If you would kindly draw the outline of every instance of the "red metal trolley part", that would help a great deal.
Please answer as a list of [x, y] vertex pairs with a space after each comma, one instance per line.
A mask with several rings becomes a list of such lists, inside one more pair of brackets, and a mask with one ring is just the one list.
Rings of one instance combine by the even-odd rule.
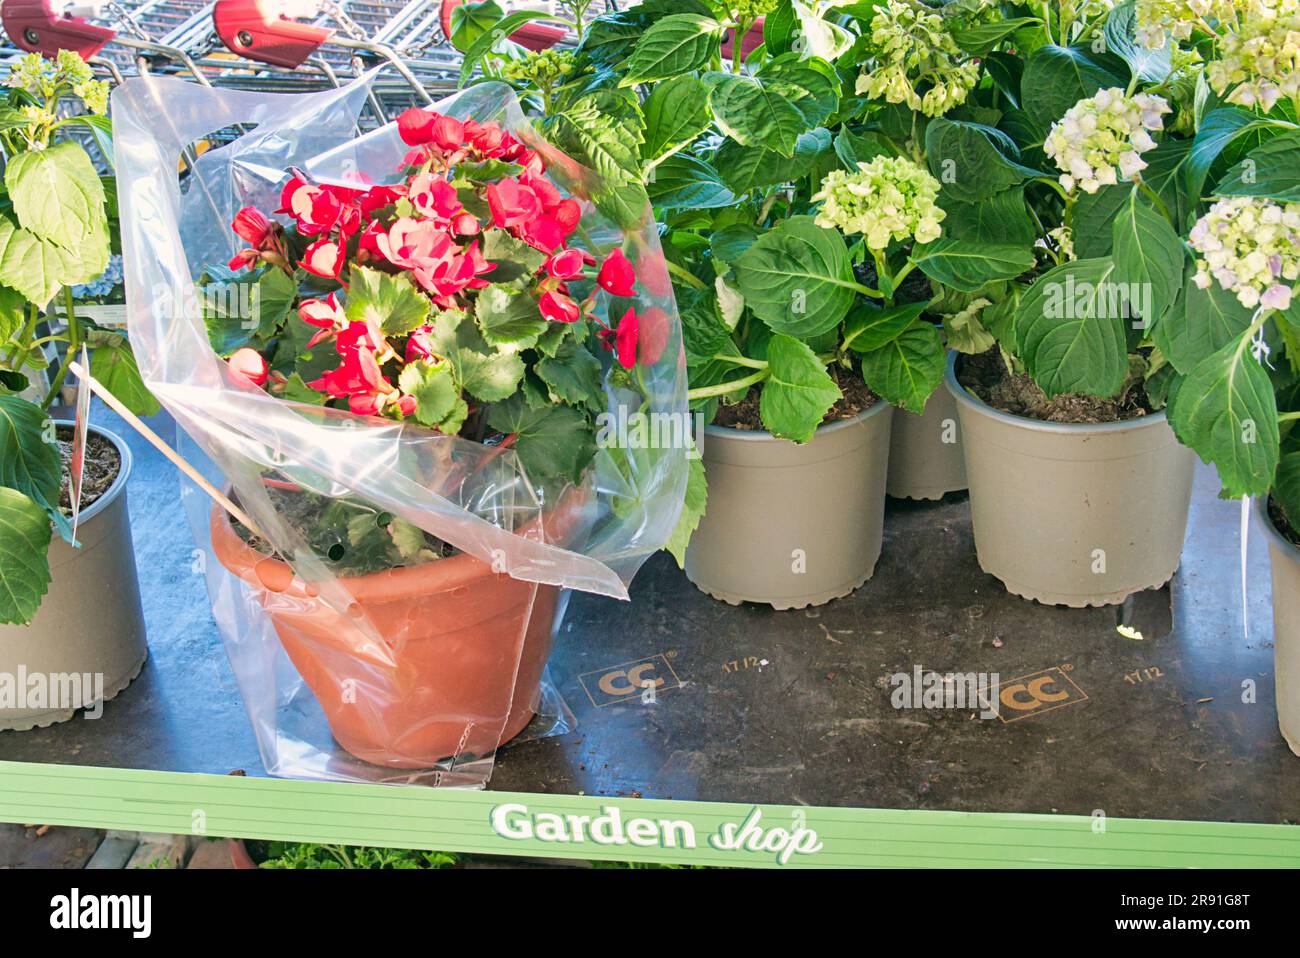
[[[759, 17], [745, 35], [741, 44], [741, 58], [746, 57], [764, 41], [763, 32], [765, 17]], [[720, 54], [725, 59], [732, 58], [734, 30], [729, 30], [721, 45]]]
[[226, 47], [236, 54], [258, 62], [291, 69], [299, 67], [333, 36], [334, 30], [298, 22], [282, 12], [285, 5], [277, 0], [217, 0], [213, 8], [214, 29]]
[[[511, 41], [533, 51], [540, 51], [551, 47], [564, 38], [565, 32], [562, 28], [536, 23], [527, 23], [509, 37]], [[450, 38], [452, 27], [452, 11], [462, 4], [465, 0], [443, 0], [440, 12], [440, 22], [444, 36]]]
[[114, 30], [94, 25], [72, 12], [80, 9], [72, 4], [61, 3], [57, 13], [53, 0], [6, 0], [0, 8], [0, 19], [10, 40], [21, 49], [53, 59], [60, 49], [73, 51], [88, 59], [98, 54], [105, 44], [117, 36]]
[[325, 43], [376, 55], [388, 61], [425, 103], [433, 103], [432, 98], [404, 60], [389, 45], [345, 37], [330, 29], [297, 22], [290, 17], [295, 8], [302, 10], [313, 6], [310, 2], [291, 3], [286, 0], [216, 0], [213, 6], [214, 29], [225, 45], [233, 52], [250, 60], [284, 68], [295, 69], [310, 58]]

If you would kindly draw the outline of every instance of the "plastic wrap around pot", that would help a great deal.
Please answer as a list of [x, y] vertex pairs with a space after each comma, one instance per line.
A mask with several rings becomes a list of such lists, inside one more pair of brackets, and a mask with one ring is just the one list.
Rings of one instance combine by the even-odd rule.
[[[144, 380], [203, 454], [194, 456], [230, 489], [266, 538], [259, 544], [239, 535], [226, 516], [188, 487], [185, 506], [200, 547], [214, 612], [270, 773], [359, 780], [482, 783], [493, 747], [518, 733], [539, 706], [541, 672], [568, 588], [626, 599], [628, 583], [643, 561], [667, 540], [679, 516], [686, 480], [685, 442], [632, 450], [602, 445], [581, 482], [560, 489], [532, 482], [514, 452], [416, 426], [280, 399], [234, 375], [210, 345], [194, 284], [206, 266], [225, 263], [242, 245], [229, 224], [241, 206], [274, 209], [291, 167], [325, 183], [395, 182], [406, 151], [394, 124], [361, 135], [356, 124], [374, 74], [347, 86], [312, 94], [277, 94], [209, 88], [169, 78], [141, 77], [119, 86], [112, 99], [129, 330]], [[550, 178], [583, 206], [579, 246], [599, 257], [618, 246], [637, 264], [663, 264], [649, 205], [632, 228], [613, 223], [595, 207], [602, 182], [535, 134], [508, 86], [488, 82], [451, 97], [433, 108], [458, 119], [496, 122], [544, 158]], [[320, 503], [344, 505], [363, 526], [367, 515], [399, 517], [455, 549], [446, 559], [342, 574], [319, 534]], [[611, 423], [639, 414], [687, 423], [685, 369], [679, 325], [669, 283], [642, 283], [636, 309], [659, 308], [667, 318], [666, 347], [655, 364], [637, 368], [638, 391], [605, 382]], [[603, 292], [595, 306], [603, 316], [612, 306]], [[313, 497], [315, 510], [299, 508], [302, 496]]]

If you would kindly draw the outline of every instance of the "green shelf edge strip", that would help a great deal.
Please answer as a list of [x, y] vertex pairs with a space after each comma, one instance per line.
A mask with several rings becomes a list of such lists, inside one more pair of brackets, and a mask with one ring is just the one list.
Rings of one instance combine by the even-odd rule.
[[[1300, 826], [1131, 819], [1105, 817], [739, 804], [352, 784], [50, 764], [0, 762], [0, 821], [226, 837], [435, 849], [468, 853], [729, 866], [790, 867], [1300, 867]], [[709, 838], [739, 833], [764, 844], [756, 848], [718, 848]], [[622, 822], [623, 842], [596, 841], [609, 838], [611, 808]], [[582, 833], [583, 841], [543, 840], [561, 826], [566, 834]], [[582, 820], [602, 821], [595, 837]], [[746, 820], [757, 816], [756, 827], [740, 832]]]

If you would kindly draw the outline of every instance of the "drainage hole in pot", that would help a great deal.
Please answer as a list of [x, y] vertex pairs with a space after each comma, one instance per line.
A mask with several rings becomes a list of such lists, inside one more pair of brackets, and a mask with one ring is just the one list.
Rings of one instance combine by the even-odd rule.
[[271, 592], [280, 593], [288, 589], [294, 578], [294, 574], [291, 568], [284, 563], [271, 558], [264, 558], [255, 564], [254, 571], [259, 581], [264, 588]]

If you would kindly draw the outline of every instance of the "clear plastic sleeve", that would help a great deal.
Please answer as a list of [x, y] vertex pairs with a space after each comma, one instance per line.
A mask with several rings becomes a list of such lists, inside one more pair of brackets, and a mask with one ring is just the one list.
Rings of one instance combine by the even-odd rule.
[[[269, 773], [282, 776], [466, 785], [485, 783], [495, 746], [519, 734], [538, 709], [552, 713], [529, 730], [567, 727], [561, 702], [539, 703], [546, 655], [571, 589], [626, 599], [628, 583], [646, 557], [664, 544], [676, 524], [685, 491], [687, 440], [626, 444], [626, 433], [614, 427], [581, 482], [557, 489], [532, 482], [513, 451], [397, 422], [277, 398], [236, 375], [211, 348], [193, 285], [206, 265], [226, 262], [240, 245], [229, 224], [244, 205], [273, 210], [288, 169], [303, 170], [319, 182], [354, 183], [359, 172], [381, 183], [394, 178], [407, 148], [392, 124], [361, 136], [356, 123], [373, 74], [344, 87], [313, 94], [277, 94], [210, 88], [159, 76], [129, 80], [113, 94], [112, 106], [130, 336], [144, 379], [189, 438], [181, 447], [236, 498], [262, 531], [270, 548], [254, 549], [193, 485], [184, 486], [185, 507], [201, 551], [213, 608]], [[459, 120], [494, 121], [545, 158], [550, 177], [583, 205], [581, 246], [598, 257], [616, 247], [651, 272], [663, 272], [662, 250], [648, 205], [635, 229], [621, 229], [595, 209], [600, 179], [543, 141], [528, 124], [510, 88], [491, 82], [470, 88], [432, 107]], [[398, 515], [456, 551], [446, 559], [337, 576], [312, 514], [295, 507], [304, 495], [348, 509], [348, 515]], [[684, 355], [671, 286], [664, 280], [639, 284], [637, 310], [657, 307], [666, 322], [666, 345], [656, 363], [638, 369], [638, 388], [616, 387], [607, 375], [608, 422], [687, 423]], [[200, 155], [182, 179], [182, 157], [212, 133], [233, 128], [241, 135]]]

